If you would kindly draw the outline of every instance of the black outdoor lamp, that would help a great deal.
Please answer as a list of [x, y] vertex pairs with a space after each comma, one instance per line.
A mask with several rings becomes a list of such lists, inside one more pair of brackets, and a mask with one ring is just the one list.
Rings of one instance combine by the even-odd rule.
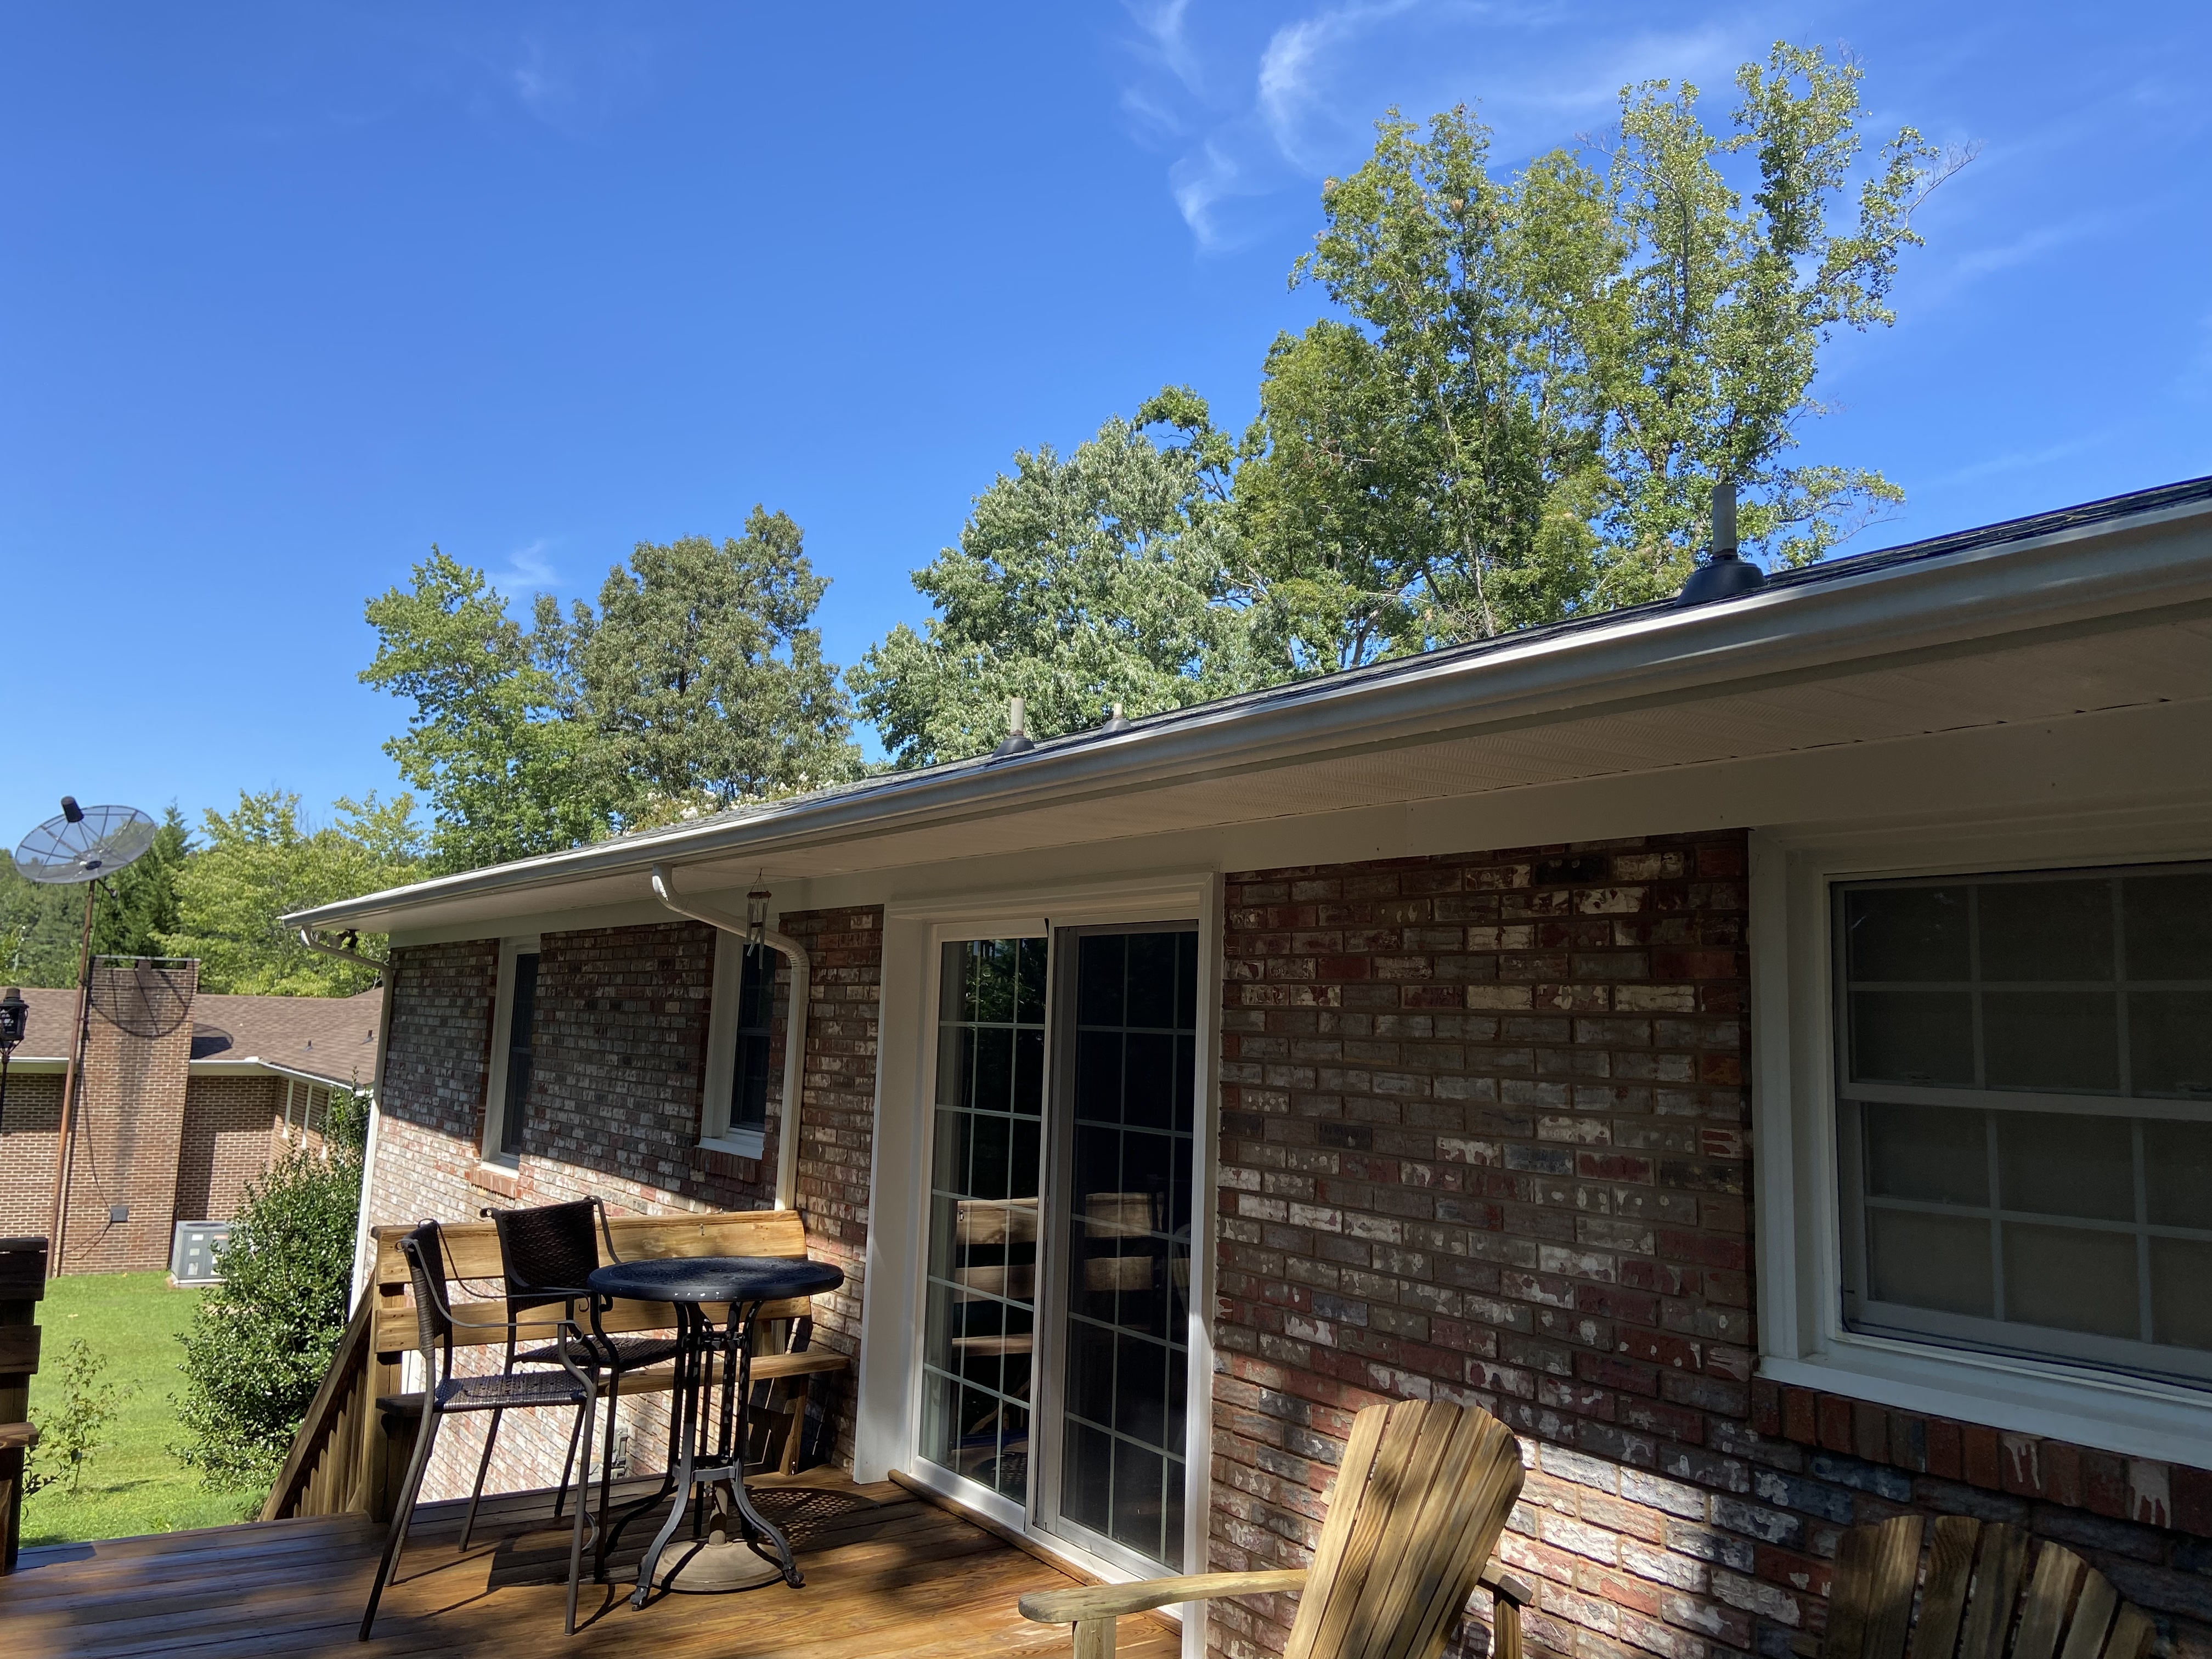
[[0, 1122], [3, 1122], [8, 1067], [13, 1051], [24, 1039], [27, 1032], [28, 1007], [17, 988], [9, 988], [0, 1000]]

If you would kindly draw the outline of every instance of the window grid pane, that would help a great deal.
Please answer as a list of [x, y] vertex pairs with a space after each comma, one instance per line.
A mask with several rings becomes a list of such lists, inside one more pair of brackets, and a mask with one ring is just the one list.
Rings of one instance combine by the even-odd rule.
[[1843, 886], [1836, 896], [1846, 1249], [1845, 1320], [1851, 1328], [2199, 1381], [2212, 1380], [2212, 1296], [2185, 1267], [2212, 1261], [2212, 1201], [2193, 1199], [2211, 1164], [2212, 1070], [2212, 874], [2188, 867], [2047, 872]]
[[1046, 942], [1027, 939], [948, 942], [942, 948], [929, 1249], [925, 1319], [923, 1455], [944, 1468], [1016, 1499], [1026, 1499], [1042, 1126]]

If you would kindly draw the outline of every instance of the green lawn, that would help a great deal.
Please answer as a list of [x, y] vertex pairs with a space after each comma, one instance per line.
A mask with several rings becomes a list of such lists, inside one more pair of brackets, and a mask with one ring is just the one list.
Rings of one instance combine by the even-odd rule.
[[178, 1336], [185, 1330], [203, 1291], [170, 1288], [165, 1273], [66, 1276], [49, 1283], [37, 1317], [42, 1328], [42, 1373], [33, 1378], [29, 1418], [35, 1424], [54, 1408], [61, 1383], [55, 1371], [64, 1344], [80, 1337], [111, 1361], [105, 1380], [135, 1386], [83, 1470], [79, 1492], [72, 1498], [58, 1485], [25, 1502], [23, 1542], [31, 1546], [135, 1535], [219, 1524], [240, 1519], [251, 1499], [240, 1493], [210, 1493], [168, 1448], [179, 1437], [173, 1398], [183, 1389]]

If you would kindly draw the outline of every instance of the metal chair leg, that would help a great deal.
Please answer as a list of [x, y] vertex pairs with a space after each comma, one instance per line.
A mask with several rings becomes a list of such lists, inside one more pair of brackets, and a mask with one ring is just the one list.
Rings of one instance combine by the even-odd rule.
[[496, 1438], [503, 1417], [503, 1408], [496, 1408], [492, 1413], [477, 1473], [459, 1547], [464, 1552], [469, 1547], [482, 1494]]
[[[584, 1430], [580, 1417], [572, 1434], [564, 1462], [562, 1473], [553, 1511], [553, 1518], [556, 1522], [562, 1518], [569, 1482], [572, 1466], [576, 1463], [579, 1439]], [[587, 1445], [584, 1458], [584, 1473], [579, 1496], [580, 1506], [587, 1504], [589, 1449]]]
[[[573, 1524], [567, 1593], [566, 1626], [564, 1633], [573, 1636], [576, 1629], [576, 1609], [586, 1512], [589, 1507], [586, 1490], [580, 1490]], [[596, 1400], [595, 1391], [588, 1393], [580, 1411], [575, 1434], [572, 1435], [572, 1449], [580, 1441], [586, 1449], [586, 1457], [591, 1442], [591, 1430]], [[579, 1485], [588, 1490], [588, 1475]], [[565, 1485], [568, 1470], [564, 1463], [563, 1480]]]
[[398, 1499], [384, 1549], [356, 1639], [368, 1640], [381, 1595], [394, 1577], [441, 1414], [432, 1409], [430, 1392], [426, 1391], [423, 1413], [414, 1452]]

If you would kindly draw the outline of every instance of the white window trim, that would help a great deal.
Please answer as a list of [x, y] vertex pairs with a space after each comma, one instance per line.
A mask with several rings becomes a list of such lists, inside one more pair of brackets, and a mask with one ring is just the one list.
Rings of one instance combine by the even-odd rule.
[[1750, 881], [1753, 1147], [1760, 1376], [1777, 1382], [2133, 1456], [2195, 1463], [2212, 1438], [2212, 1392], [2054, 1363], [1848, 1332], [1840, 1321], [1841, 1235], [1837, 1156], [1831, 884], [1845, 880], [2204, 859], [2212, 853], [2212, 807], [2193, 805], [1981, 823], [1960, 821], [1861, 830], [1753, 832]]
[[[763, 1158], [765, 1148], [765, 1128], [731, 1127], [728, 1116], [735, 1078], [736, 1024], [739, 1014], [745, 941], [742, 936], [718, 928], [716, 954], [711, 988], [707, 1056], [703, 1076], [699, 1146], [702, 1149], [754, 1160]], [[782, 1085], [781, 1070], [777, 1068], [771, 1081], [770, 1121], [775, 1121]]]
[[510, 1026], [513, 1015], [517, 957], [542, 951], [539, 935], [504, 938], [501, 942], [492, 1021], [480, 1157], [483, 1165], [510, 1172], [519, 1168], [520, 1158], [501, 1152], [506, 1098]]

